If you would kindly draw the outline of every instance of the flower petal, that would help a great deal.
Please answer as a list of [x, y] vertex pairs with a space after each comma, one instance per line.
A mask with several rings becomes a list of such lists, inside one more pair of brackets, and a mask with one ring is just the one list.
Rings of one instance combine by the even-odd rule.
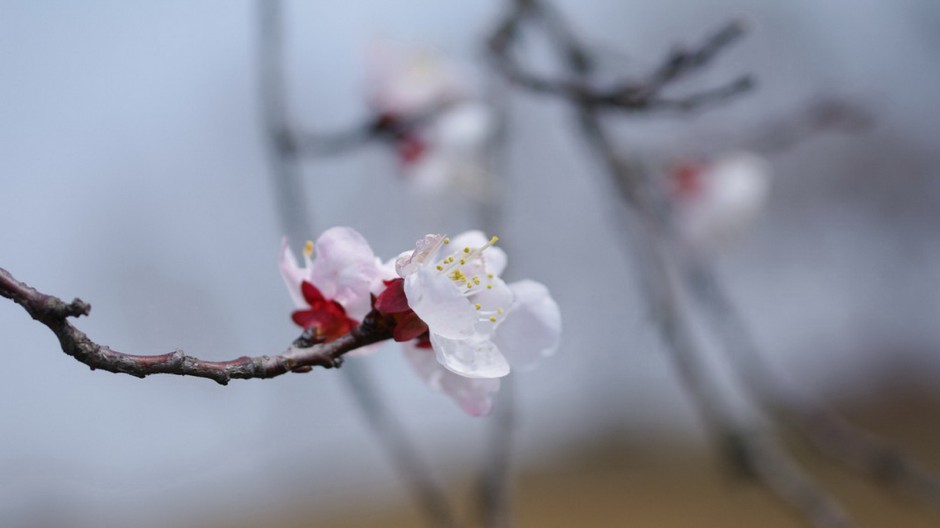
[[414, 250], [401, 253], [394, 261], [394, 268], [398, 276], [404, 277], [413, 273], [422, 265], [435, 257], [443, 244], [444, 239], [444, 235], [436, 234], [427, 234], [416, 242]]
[[315, 259], [310, 279], [321, 291], [326, 298], [336, 301], [343, 305], [350, 317], [361, 321], [371, 309], [371, 292], [382, 279], [384, 274], [381, 266], [368, 243], [357, 231], [348, 227], [334, 227], [324, 232], [315, 242]]
[[452, 398], [466, 412], [472, 416], [482, 416], [490, 413], [493, 403], [493, 399], [500, 386], [500, 380], [496, 378], [469, 378], [457, 375], [443, 368], [437, 360], [434, 353], [426, 348], [420, 348], [410, 343], [403, 346], [405, 357], [424, 381], [435, 390], [443, 392]]
[[[490, 273], [496, 275], [501, 275], [505, 268], [507, 263], [507, 255], [500, 247], [490, 247], [481, 254], [485, 269], [480, 273]], [[483, 232], [478, 230], [471, 230], [460, 234], [454, 237], [450, 245], [456, 251], [461, 251], [465, 248], [475, 249], [483, 246], [490, 241]]]
[[404, 280], [400, 278], [386, 282], [385, 290], [381, 292], [376, 299], [375, 304], [375, 309], [384, 314], [392, 314], [405, 312], [410, 310], [407, 298], [404, 292]]
[[297, 308], [307, 307], [301, 292], [301, 283], [305, 280], [309, 280], [309, 268], [300, 268], [296, 259], [289, 246], [287, 238], [283, 237], [281, 245], [281, 252], [279, 265], [282, 277], [284, 281], [292, 300]]
[[306, 302], [310, 306], [315, 308], [316, 305], [325, 301], [324, 297], [317, 287], [305, 280], [301, 284], [301, 291]]
[[432, 332], [429, 337], [438, 362], [450, 371], [465, 377], [478, 378], [498, 378], [509, 374], [510, 366], [497, 347], [492, 341], [485, 337], [477, 336], [467, 339], [448, 339]]
[[435, 268], [429, 265], [419, 267], [416, 271], [405, 278], [404, 289], [410, 307], [434, 332], [446, 338], [454, 339], [469, 338], [473, 333], [479, 315], [455, 283], [444, 276]]
[[529, 280], [522, 280], [508, 285], [515, 296], [515, 302], [502, 323], [497, 327], [493, 340], [506, 356], [513, 367], [527, 370], [533, 368], [540, 359], [554, 353], [560, 341], [561, 319], [559, 307], [551, 297], [546, 287], [540, 283]]
[[393, 337], [395, 341], [400, 342], [410, 341], [428, 332], [428, 326], [413, 312], [409, 312], [403, 316], [400, 317], [393, 331]]

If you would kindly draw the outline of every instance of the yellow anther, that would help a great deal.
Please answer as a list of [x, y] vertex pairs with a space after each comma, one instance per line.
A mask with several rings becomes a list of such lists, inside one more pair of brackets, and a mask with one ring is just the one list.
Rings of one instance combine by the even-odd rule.
[[501, 315], [505, 312], [504, 311], [501, 307], [497, 309], [497, 313]]
[[450, 243], [450, 239], [447, 237], [446, 236], [443, 240], [443, 242], [445, 245]]
[[473, 276], [475, 277], [472, 277], [473, 282], [478, 285], [480, 284], [480, 280], [477, 276]]
[[492, 279], [494, 278], [494, 275], [492, 273], [488, 273], [487, 276], [487, 278]]
[[490, 244], [495, 244], [499, 239], [499, 237], [497, 236], [493, 236], [490, 240]]
[[441, 265], [437, 265], [436, 268], [438, 271], [442, 271], [443, 270], [443, 266]]
[[463, 250], [463, 252], [468, 254], [471, 251], [469, 247], [465, 247]]
[[493, 287], [493, 285], [491, 284], [487, 284], [487, 289], [492, 289]]
[[496, 322], [496, 320], [497, 320], [495, 316], [492, 316], [488, 319], [492, 322]]
[[474, 306], [476, 310], [480, 310], [482, 306], [480, 306], [482, 305], [478, 303], [474, 305]]
[[314, 243], [311, 241], [307, 241], [304, 247], [303, 252], [307, 257], [311, 257], [313, 255], [314, 249]]
[[460, 259], [460, 265], [464, 265], [466, 264], [466, 260], [462, 259]]

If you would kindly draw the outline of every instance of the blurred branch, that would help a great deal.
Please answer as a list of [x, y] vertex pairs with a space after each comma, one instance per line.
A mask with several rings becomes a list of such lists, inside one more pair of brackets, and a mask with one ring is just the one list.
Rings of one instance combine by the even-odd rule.
[[180, 350], [168, 354], [147, 356], [122, 353], [95, 342], [69, 322], [67, 318], [90, 314], [91, 306], [77, 298], [68, 304], [57, 297], [43, 293], [17, 280], [7, 271], [0, 267], [0, 296], [10, 299], [21, 306], [30, 316], [50, 329], [58, 338], [63, 351], [91, 368], [127, 374], [142, 378], [154, 374], [170, 374], [208, 378], [225, 385], [232, 379], [270, 378], [292, 371], [308, 371], [315, 366], [330, 368], [341, 366], [341, 356], [353, 350], [392, 337], [389, 327], [381, 323], [375, 312], [366, 317], [362, 324], [345, 335], [328, 343], [313, 343], [308, 333], [298, 339], [289, 350], [281, 355], [249, 357], [245, 356], [226, 361], [205, 361], [188, 355]]
[[[517, 396], [517, 381], [514, 375], [502, 378], [492, 416], [488, 421], [488, 436], [477, 496], [481, 523], [487, 528], [510, 528], [515, 525], [512, 506], [514, 474], [513, 459], [513, 442], [519, 415]], [[488, 100], [492, 103], [497, 124], [495, 132], [486, 144], [487, 172], [495, 179], [491, 183], [499, 188], [507, 185], [510, 144], [509, 129], [510, 110], [510, 87], [498, 72], [489, 70]], [[477, 222], [484, 233], [503, 232], [505, 198], [504, 193], [490, 191], [488, 200], [480, 200], [475, 202]], [[508, 252], [507, 244], [503, 242], [503, 249]]]
[[502, 379], [498, 398], [491, 421], [490, 436], [481, 480], [479, 484], [479, 503], [482, 525], [488, 528], [509, 528], [515, 525], [512, 514], [512, 441], [517, 418], [517, 408], [515, 400], [515, 381], [511, 376]]
[[788, 117], [764, 126], [764, 128], [751, 135], [752, 139], [747, 140], [748, 149], [766, 154], [787, 151], [824, 132], [832, 132], [857, 133], [867, 129], [872, 125], [873, 118], [865, 108], [853, 102], [833, 97], [826, 97], [811, 102], [803, 108], [793, 112]]
[[[532, 92], [564, 98], [579, 105], [633, 112], [640, 111], [673, 111], [688, 112], [730, 99], [751, 89], [755, 83], [750, 76], [743, 76], [719, 87], [682, 97], [668, 97], [661, 93], [670, 85], [709, 64], [718, 54], [744, 34], [743, 24], [739, 21], [731, 22], [712, 35], [699, 47], [692, 49], [677, 49], [667, 56], [660, 66], [642, 80], [625, 80], [608, 87], [595, 87], [588, 75], [592, 62], [589, 51], [579, 44], [558, 13], [546, 3], [528, 0], [515, 0], [509, 13], [490, 38], [489, 44], [496, 67], [513, 83]], [[523, 19], [530, 19], [541, 24], [552, 37], [552, 42], [560, 49], [574, 75], [562, 78], [548, 78], [530, 71], [513, 59], [510, 48]]]
[[[277, 209], [284, 232], [293, 240], [305, 240], [314, 232], [302, 187], [300, 166], [301, 154], [312, 152], [337, 152], [360, 144], [367, 139], [373, 137], [376, 124], [372, 123], [349, 132], [328, 136], [309, 136], [298, 132], [289, 124], [286, 100], [286, 74], [284, 68], [284, 37], [282, 0], [258, 0], [259, 32], [259, 78], [261, 99], [274, 187], [277, 198]], [[352, 362], [343, 370], [342, 378], [365, 422], [383, 449], [430, 525], [437, 527], [449, 527], [458, 525], [445, 493], [435, 483], [430, 471], [411, 442], [398, 419], [385, 403], [365, 365]]]
[[[673, 363], [700, 414], [741, 468], [753, 475], [780, 499], [802, 514], [812, 525], [821, 528], [845, 528], [854, 526], [837, 503], [805, 474], [786, 452], [769, 437], [751, 433], [725, 402], [717, 381], [710, 373], [695, 342], [682, 309], [662, 235], [668, 231], [650, 186], [642, 173], [619, 156], [601, 119], [600, 111], [606, 108], [641, 110], [664, 108], [664, 100], [658, 95], [661, 89], [691, 71], [703, 67], [742, 33], [740, 24], [732, 24], [717, 32], [698, 49], [674, 51], [645, 83], [618, 86], [613, 92], [595, 92], [587, 85], [591, 67], [590, 52], [576, 40], [561, 16], [540, 0], [515, 0], [505, 21], [499, 25], [489, 43], [495, 64], [506, 77], [522, 88], [563, 98], [574, 106], [586, 141], [602, 160], [616, 187], [636, 218], [627, 224], [639, 263], [639, 281], [644, 287], [662, 337], [670, 352]], [[541, 22], [550, 39], [560, 50], [572, 79], [560, 81], [545, 80], [522, 69], [512, 57], [510, 47], [527, 17]], [[699, 94], [683, 100], [672, 101], [665, 106], [685, 111], [735, 95], [750, 87], [750, 82], [735, 81], [727, 89]]]
[[873, 435], [853, 426], [832, 410], [802, 390], [798, 391], [783, 383], [763, 358], [756, 342], [712, 269], [700, 260], [689, 259], [686, 272], [693, 293], [725, 344], [723, 348], [736, 370], [741, 381], [749, 391], [777, 421], [789, 427], [809, 440], [817, 450], [850, 468], [865, 474], [878, 483], [894, 487], [900, 491], [909, 493], [936, 509], [940, 509], [940, 477]]

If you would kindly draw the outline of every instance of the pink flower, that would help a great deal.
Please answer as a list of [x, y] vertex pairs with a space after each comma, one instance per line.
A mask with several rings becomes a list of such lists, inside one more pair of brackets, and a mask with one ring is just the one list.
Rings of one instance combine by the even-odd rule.
[[357, 231], [347, 227], [334, 227], [324, 232], [315, 243], [308, 242], [303, 250], [304, 266], [300, 268], [285, 239], [282, 243], [280, 269], [289, 293], [298, 309], [292, 316], [295, 323], [304, 328], [315, 328], [323, 340], [332, 340], [346, 333], [360, 322], [371, 309], [371, 295], [383, 289], [383, 280], [395, 277], [387, 267], [383, 267], [367, 242]]

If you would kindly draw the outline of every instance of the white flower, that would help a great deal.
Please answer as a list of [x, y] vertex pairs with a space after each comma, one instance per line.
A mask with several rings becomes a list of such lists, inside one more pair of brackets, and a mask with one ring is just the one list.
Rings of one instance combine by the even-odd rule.
[[510, 364], [517, 368], [530, 369], [541, 358], [552, 354], [557, 349], [561, 328], [560, 311], [545, 286], [533, 281], [525, 280], [508, 285], [499, 277], [508, 262], [505, 253], [494, 245], [497, 237], [487, 240], [480, 231], [469, 231], [450, 240], [440, 235], [429, 235], [419, 241], [412, 254], [404, 254], [396, 261], [396, 268], [404, 280], [404, 291], [410, 308], [427, 324], [429, 345], [433, 348], [433, 356], [422, 341], [406, 343], [406, 356], [426, 382], [454, 398], [467, 413], [474, 415], [486, 414], [499, 387], [499, 378], [510, 373]]
[[433, 109], [469, 97], [468, 87], [461, 73], [455, 70], [454, 65], [442, 59], [441, 55], [433, 49], [422, 47], [409, 47], [387, 40], [382, 40], [373, 45], [369, 51], [367, 74], [369, 96], [374, 107], [381, 112], [401, 116], [415, 116]]
[[[557, 348], [561, 326], [559, 309], [544, 286], [534, 281], [524, 280], [508, 285], [516, 297], [506, 319], [497, 327], [492, 340], [515, 368], [526, 370], [533, 368], [541, 358], [552, 354]], [[463, 376], [445, 368], [439, 361], [437, 355], [419, 342], [403, 343], [406, 358], [423, 380], [434, 389], [446, 394], [456, 401], [463, 410], [474, 417], [489, 414], [500, 385], [500, 378], [483, 378]]]
[[676, 213], [679, 232], [687, 242], [701, 250], [720, 249], [737, 239], [753, 222], [766, 203], [769, 192], [771, 173], [770, 164], [763, 158], [751, 152], [734, 152], [702, 165], [681, 165], [674, 173], [678, 196]]
[[486, 148], [496, 129], [496, 118], [491, 108], [480, 100], [464, 73], [430, 49], [404, 49], [387, 42], [373, 50], [369, 79], [370, 98], [376, 110], [383, 118], [384, 125], [390, 130], [406, 176], [417, 192], [432, 194], [454, 189], [477, 199], [485, 199], [492, 191], [493, 182], [486, 165]]

